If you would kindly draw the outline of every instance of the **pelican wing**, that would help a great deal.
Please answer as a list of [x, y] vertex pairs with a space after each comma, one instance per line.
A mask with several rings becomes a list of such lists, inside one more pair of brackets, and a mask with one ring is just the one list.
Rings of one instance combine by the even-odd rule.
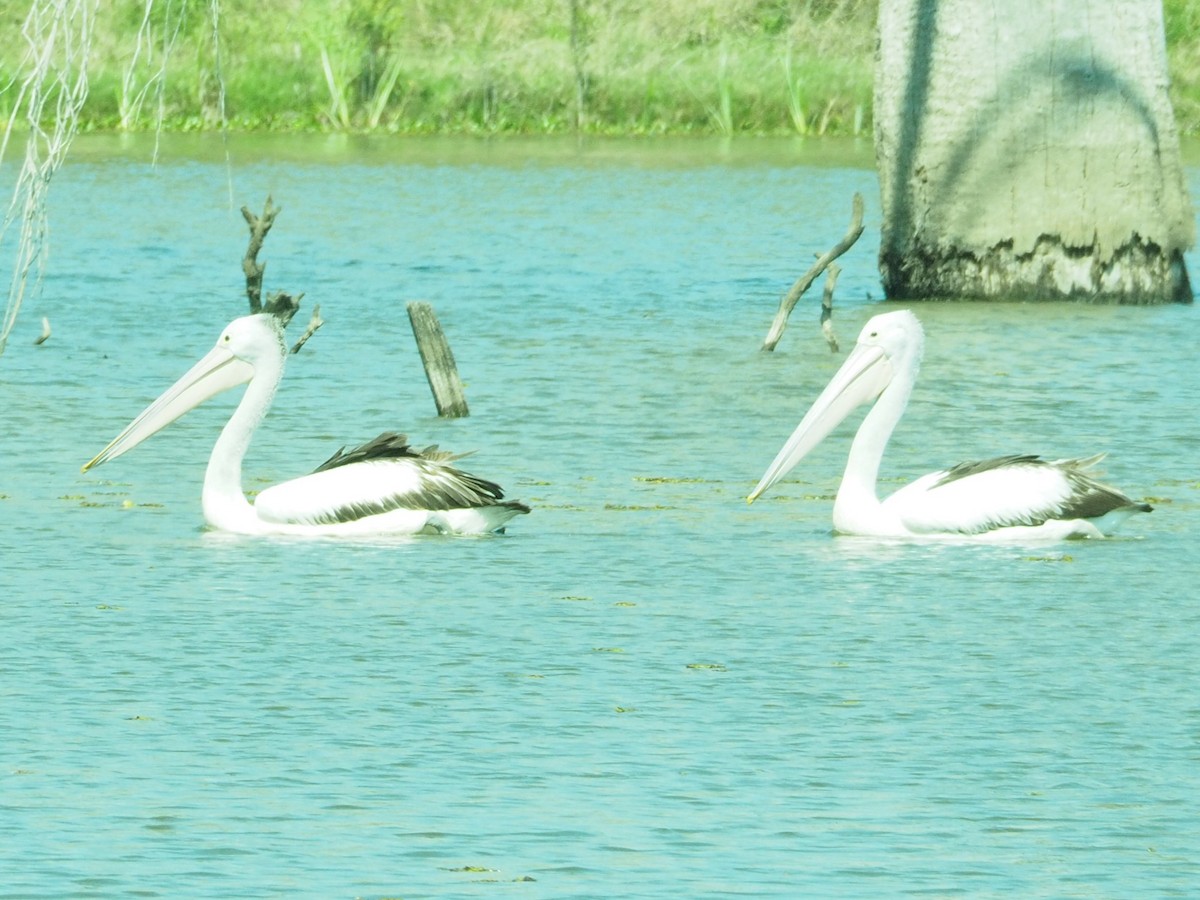
[[1099, 461], [1102, 455], [1081, 459], [1043, 460], [1035, 456], [1006, 456], [978, 462], [964, 463], [951, 469], [927, 475], [893, 494], [884, 503], [915, 533], [950, 533], [977, 534], [1013, 526], [1037, 526], [1051, 520], [1099, 519], [1115, 510], [1130, 509], [1149, 511], [1148, 505], [1137, 503], [1118, 490], [1096, 480], [1085, 471]]
[[503, 502], [503, 490], [494, 483], [462, 471], [445, 462], [450, 455], [432, 448], [425, 451], [413, 451], [402, 435], [386, 433], [368, 443], [346, 452], [344, 447], [311, 474], [275, 485], [262, 491], [254, 502], [259, 517], [268, 522], [294, 524], [331, 524], [352, 521], [397, 510], [439, 511], [492, 506], [504, 503], [515, 508], [523, 506], [512, 501]]
[[367, 460], [389, 458], [422, 458], [427, 460], [446, 462], [470, 456], [471, 452], [456, 454], [439, 450], [435, 444], [418, 451], [410, 446], [406, 435], [390, 432], [384, 432], [372, 440], [348, 451], [343, 446], [314, 471], [320, 471]]

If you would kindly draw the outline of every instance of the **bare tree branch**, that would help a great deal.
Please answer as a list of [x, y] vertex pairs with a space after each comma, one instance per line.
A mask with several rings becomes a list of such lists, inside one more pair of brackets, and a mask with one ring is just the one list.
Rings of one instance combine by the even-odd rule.
[[321, 317], [319, 304], [313, 306], [313, 310], [309, 322], [305, 331], [291, 349], [292, 354], [297, 354], [307, 341], [325, 322]]
[[281, 208], [274, 206], [272, 198], [268, 195], [261, 218], [244, 206], [240, 209], [250, 229], [250, 239], [243, 262], [243, 269], [246, 280], [246, 289], [251, 313], [258, 313], [264, 311], [261, 296], [265, 264], [257, 262], [257, 255]]
[[[261, 216], [256, 215], [243, 205], [241, 211], [249, 227], [250, 237], [243, 263], [247, 294], [252, 314], [265, 313], [275, 316], [286, 328], [298, 311], [304, 294], [293, 295], [285, 291], [274, 291], [263, 301], [262, 294], [265, 263], [258, 263], [257, 256], [281, 208], [274, 205], [272, 198], [268, 196]], [[291, 353], [297, 353], [300, 349], [325, 322], [320, 316], [319, 306], [315, 306], [306, 330], [291, 349]]]
[[863, 197], [856, 192], [853, 198], [852, 221], [845, 236], [827, 252], [823, 254], [806, 274], [797, 280], [789, 291], [782, 299], [774, 320], [762, 347], [763, 351], [773, 351], [781, 338], [789, 316], [797, 301], [823, 271], [836, 259], [844, 253], [857, 241], [863, 230]]
[[304, 297], [303, 293], [293, 296], [285, 291], [275, 291], [268, 298], [262, 308], [263, 312], [273, 315], [279, 319], [285, 328], [299, 309], [299, 301]]
[[841, 268], [835, 263], [831, 263], [828, 268], [824, 287], [820, 320], [822, 331], [832, 353], [836, 353], [839, 349], [839, 343], [833, 330], [832, 321], [833, 293]]

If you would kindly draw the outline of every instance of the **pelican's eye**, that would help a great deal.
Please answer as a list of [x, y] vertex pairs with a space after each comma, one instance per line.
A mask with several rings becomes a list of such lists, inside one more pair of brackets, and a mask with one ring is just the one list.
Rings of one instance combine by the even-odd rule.
[[231, 337], [229, 334], [225, 334], [223, 337], [224, 342], [228, 343], [231, 339]]

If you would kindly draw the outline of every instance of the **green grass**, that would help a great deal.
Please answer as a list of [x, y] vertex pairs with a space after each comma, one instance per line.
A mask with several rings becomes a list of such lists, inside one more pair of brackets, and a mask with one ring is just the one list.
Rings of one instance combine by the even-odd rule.
[[[221, 0], [215, 41], [211, 0], [157, 0], [143, 29], [145, 0], [111, 0], [100, 5], [89, 66], [91, 91], [82, 119], [83, 130], [150, 130], [160, 124], [171, 130], [214, 129], [343, 130], [403, 133], [557, 133], [573, 131], [582, 114], [585, 131], [607, 134], [853, 134], [870, 130], [875, 0], [497, 0]], [[1200, 0], [1166, 0], [1164, 7], [1174, 102], [1182, 132], [1200, 133]], [[9, 48], [0, 65], [0, 85], [9, 83], [23, 43], [19, 27], [30, 0], [0, 0], [0, 45]], [[0, 92], [0, 116], [11, 102], [11, 86]], [[137, 66], [128, 65], [142, 32]]]
[[[210, 0], [157, 0], [143, 29], [144, 0], [113, 0], [100, 6], [89, 65], [91, 92], [81, 120], [84, 130], [153, 129], [161, 120], [168, 130], [189, 130], [219, 127], [312, 130], [364, 130], [406, 133], [554, 133], [574, 130], [580, 111], [579, 73], [583, 75], [583, 126], [594, 133], [840, 133], [868, 127], [875, 0], [663, 0], [649, 5], [639, 0], [308, 0], [221, 0], [218, 41], [214, 41]], [[0, 2], [0, 45], [11, 48], [0, 65], [0, 85], [10, 80], [22, 41], [19, 31], [27, 0]], [[129, 67], [141, 31], [137, 66]], [[0, 94], [0, 115], [11, 99]]]
[[1170, 94], [1180, 133], [1191, 135], [1200, 134], [1200, 0], [1163, 0], [1164, 20], [1168, 54], [1168, 64], [1171, 81]]

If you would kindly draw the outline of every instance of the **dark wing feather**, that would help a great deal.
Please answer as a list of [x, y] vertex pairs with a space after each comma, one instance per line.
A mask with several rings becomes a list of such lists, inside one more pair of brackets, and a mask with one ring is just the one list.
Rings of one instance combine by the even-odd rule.
[[1086, 472], [1104, 457], [1104, 453], [1092, 457], [1046, 461], [1035, 455], [1010, 455], [978, 461], [960, 463], [949, 470], [931, 487], [931, 491], [972, 476], [1010, 467], [1055, 470], [1066, 481], [1067, 493], [1061, 502], [1025, 510], [1019, 515], [998, 519], [989, 523], [989, 527], [1000, 527], [1012, 525], [1039, 525], [1048, 520], [1097, 519], [1115, 510], [1132, 507], [1147, 513], [1153, 509], [1148, 504], [1136, 502], [1119, 490], [1099, 481]]
[[1135, 501], [1118, 489], [1100, 482], [1082, 471], [1098, 460], [1092, 458], [1083, 460], [1061, 460], [1050, 464], [1058, 466], [1064, 473], [1072, 489], [1071, 497], [1062, 510], [1061, 517], [1087, 519], [1100, 517], [1116, 509], [1131, 507], [1143, 512], [1151, 512], [1153, 508], [1147, 503]]
[[441, 462], [422, 459], [416, 464], [421, 474], [421, 489], [404, 497], [401, 505], [416, 509], [450, 509], [491, 505], [502, 500], [504, 495], [499, 485]]
[[422, 454], [412, 449], [407, 440], [407, 436], [392, 432], [385, 432], [370, 441], [352, 449], [347, 452], [345, 446], [339, 449], [328, 459], [313, 471], [317, 472], [372, 459], [406, 457], [420, 458]]
[[420, 450], [415, 450], [410, 446], [406, 435], [390, 432], [385, 432], [370, 441], [348, 451], [343, 446], [313, 471], [316, 472], [372, 459], [395, 458], [406, 458], [421, 459], [437, 462], [446, 462], [461, 459], [471, 455], [474, 451], [455, 453], [440, 450], [437, 445], [431, 445]]
[[1049, 465], [1038, 456], [1014, 454], [978, 461], [965, 462], [955, 465], [944, 474], [933, 487], [940, 487], [952, 482], [988, 471], [1018, 465], [1025, 465], [1042, 466]]
[[520, 513], [528, 513], [530, 508], [519, 501], [503, 500], [503, 490], [499, 485], [436, 460], [428, 460], [414, 454], [404, 454], [418, 471], [419, 487], [415, 490], [389, 494], [373, 499], [343, 504], [314, 516], [314, 521], [323, 524], [355, 520], [400, 509], [440, 511], [454, 509], [502, 506]]
[[[463, 456], [439, 450], [436, 446], [414, 451], [403, 434], [386, 432], [368, 442], [352, 449], [341, 448], [309, 476], [265, 490], [260, 496], [258, 504], [264, 515], [279, 521], [305, 521], [321, 524], [350, 521], [399, 509], [430, 510], [434, 511], [492, 506], [501, 506], [520, 512], [529, 512], [529, 507], [518, 501], [504, 500], [503, 490], [495, 483], [463, 471], [448, 463]], [[352, 465], [385, 463], [390, 461], [404, 464], [396, 472], [407, 471], [394, 490], [386, 490], [390, 467], [378, 470], [381, 481], [375, 481], [376, 488], [357, 497], [347, 487], [354, 482], [340, 481], [340, 470]], [[316, 510], [296, 508], [289, 499], [297, 493], [288, 487], [303, 482], [311, 485], [309, 493], [323, 483], [328, 499], [338, 498], [339, 502], [318, 503]], [[342, 489], [325, 480], [336, 476]]]

